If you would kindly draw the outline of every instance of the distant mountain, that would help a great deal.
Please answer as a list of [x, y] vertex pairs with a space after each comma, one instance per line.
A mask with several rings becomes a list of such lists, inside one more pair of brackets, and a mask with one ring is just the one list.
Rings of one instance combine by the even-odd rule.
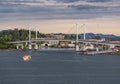
[[[98, 34], [90, 33], [86, 33], [86, 39], [91, 39], [96, 37], [105, 38], [107, 40], [116, 40], [120, 41], [120, 36], [118, 36], [111, 34]], [[84, 38], [84, 34], [80, 34], [80, 38], [83, 39]]]

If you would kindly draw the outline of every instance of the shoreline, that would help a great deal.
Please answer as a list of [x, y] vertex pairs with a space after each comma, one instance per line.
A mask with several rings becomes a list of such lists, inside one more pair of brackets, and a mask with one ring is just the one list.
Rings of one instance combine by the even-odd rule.
[[0, 51], [17, 51], [30, 52], [35, 52], [39, 51], [37, 52], [42, 51], [66, 51], [64, 50], [69, 51], [74, 51], [75, 53], [76, 54], [80, 56], [84, 56], [82, 55], [87, 56], [100, 56], [98, 55], [102, 56], [101, 55], [105, 56], [109, 55], [110, 56], [120, 56], [120, 53], [110, 53], [96, 54], [82, 54], [75, 52], [75, 48], [43, 48], [41, 49], [36, 50], [34, 49], [31, 50], [27, 49], [0, 49]]
[[75, 48], [43, 48], [41, 49], [36, 49], [38, 50], [34, 49], [29, 50], [31, 49], [0, 49], [0, 51], [38, 51], [51, 50], [75, 50]]

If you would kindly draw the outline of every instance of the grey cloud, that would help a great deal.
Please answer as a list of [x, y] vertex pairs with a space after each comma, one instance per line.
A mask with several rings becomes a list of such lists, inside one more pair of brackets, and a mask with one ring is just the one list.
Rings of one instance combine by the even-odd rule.
[[78, 12], [81, 17], [81, 18], [85, 19], [94, 18], [100, 17], [113, 16], [120, 16], [120, 9], [119, 11], [120, 6], [111, 7], [103, 6], [96, 6], [84, 5], [80, 5], [76, 6], [74, 5], [70, 5], [72, 6], [68, 6], [74, 9], [72, 10], [76, 10], [80, 11]]
[[42, 3], [40, 4], [44, 3], [42, 1], [34, 0], [0, 0], [0, 4], [19, 4], [17, 5], [21, 4], [25, 4], [23, 5], [30, 3], [35, 3], [33, 4], [38, 3]]
[[11, 2], [19, 2], [24, 3], [22, 2], [27, 3], [32, 3], [43, 2], [39, 0], [40, 1], [36, 0], [0, 0], [0, 4], [2, 2], [8, 2], [6, 3]]
[[80, 1], [82, 0], [54, 0], [58, 2], [69, 3]]
[[0, 3], [13, 3], [11, 2], [16, 3], [41, 3], [53, 1], [64, 3], [71, 3], [81, 1], [92, 2], [90, 3], [95, 2], [106, 2], [117, 1], [115, 0], [0, 0]]
[[[120, 16], [120, 9], [119, 11], [120, 6], [108, 7], [110, 6], [101, 6], [99, 5], [100, 6], [88, 5], [75, 5], [77, 4], [70, 5], [62, 9], [59, 9], [59, 6], [58, 8], [56, 3], [55, 6], [44, 5], [40, 6], [41, 5], [32, 6], [31, 4], [31, 6], [24, 4], [16, 3], [18, 4], [9, 4], [11, 3], [6, 4], [0, 3], [0, 18], [1, 18], [0, 20], [32, 20], [36, 19], [34, 20], [50, 19], [81, 19], [81, 18], [85, 19], [101, 17], [106, 16], [111, 16], [115, 15], [116, 16]], [[26, 1], [26, 3], [29, 3], [29, 1], [39, 1], [37, 0], [3, 0], [7, 2], [8, 1], [22, 1], [22, 2]], [[80, 1], [82, 0], [62, 0], [62, 2], [66, 3], [66, 4], [70, 2], [70, 3]], [[85, 0], [90, 2], [90, 3], [95, 2], [97, 2], [98, 0]], [[100, 2], [100, 1], [104, 3], [104, 1], [111, 1], [109, 0], [100, 0], [98, 1]], [[48, 0], [49, 3], [50, 0]], [[92, 1], [92, 2], [91, 2], [89, 1]], [[98, 3], [94, 3], [96, 4]]]
[[92, 2], [90, 3], [95, 2], [110, 2], [115, 0], [55, 0], [58, 2], [69, 3], [81, 1]]
[[112, 0], [85, 0], [88, 2], [110, 2], [114, 0]]
[[85, 5], [76, 5], [78, 6], [74, 5], [69, 5], [71, 6], [67, 6], [78, 10], [85, 10], [86, 11], [91, 10], [95, 11], [96, 10], [103, 10], [107, 9], [107, 7], [101, 6], [97, 6]]

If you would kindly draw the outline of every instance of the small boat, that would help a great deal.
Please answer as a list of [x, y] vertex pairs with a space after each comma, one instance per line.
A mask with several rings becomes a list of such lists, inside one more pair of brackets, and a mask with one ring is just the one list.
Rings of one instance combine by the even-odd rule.
[[29, 55], [26, 55], [22, 56], [22, 57], [24, 61], [29, 61], [31, 58], [31, 56]]

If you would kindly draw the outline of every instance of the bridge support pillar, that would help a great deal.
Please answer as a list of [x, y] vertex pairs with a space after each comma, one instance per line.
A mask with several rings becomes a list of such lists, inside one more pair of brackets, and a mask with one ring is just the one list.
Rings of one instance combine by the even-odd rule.
[[38, 50], [36, 49], [38, 49], [38, 45], [36, 43], [34, 49]]
[[79, 45], [76, 45], [76, 51], [79, 51]]
[[22, 44], [21, 46], [22, 50], [24, 47]]
[[99, 50], [99, 48], [96, 48], [97, 53]]
[[19, 49], [19, 47], [20, 46], [16, 45], [16, 49]]
[[30, 44], [29, 43], [28, 49], [32, 49], [32, 45]]

